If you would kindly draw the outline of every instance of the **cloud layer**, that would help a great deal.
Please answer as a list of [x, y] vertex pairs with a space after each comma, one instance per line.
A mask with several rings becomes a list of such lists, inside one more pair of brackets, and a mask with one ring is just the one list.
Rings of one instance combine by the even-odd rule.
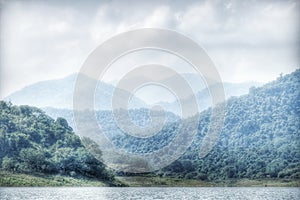
[[10, 93], [27, 85], [42, 80], [62, 77], [78, 71], [80, 67], [91, 51], [104, 41], [112, 36], [125, 31], [144, 27], [172, 29], [189, 36], [205, 48], [215, 63], [223, 80], [237, 82], [249, 80], [268, 81], [277, 77], [279, 73], [288, 73], [299, 67], [299, 17], [300, 4], [298, 0], [282, 1], [219, 1], [214, 1], [149, 1], [145, 2], [139, 1], [92, 1], [86, 5], [83, 0], [75, 3], [54, 1], [50, 3], [37, 1], [2, 1], [1, 6], [1, 79], [0, 98], [6, 96]]

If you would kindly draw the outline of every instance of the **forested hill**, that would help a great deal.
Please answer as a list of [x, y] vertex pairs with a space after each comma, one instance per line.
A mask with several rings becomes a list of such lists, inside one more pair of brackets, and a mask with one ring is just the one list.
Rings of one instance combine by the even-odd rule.
[[55, 120], [44, 114], [44, 112], [38, 108], [27, 106], [14, 106], [10, 103], [0, 101], [0, 169], [8, 171], [34, 174], [35, 173], [54, 174], [67, 175], [77, 177], [90, 177], [105, 180], [112, 180], [113, 176], [106, 170], [105, 166], [91, 155], [84, 147], [80, 139], [72, 130], [65, 119], [59, 117]]
[[249, 94], [238, 98], [231, 98], [227, 103], [225, 125], [217, 143], [211, 152], [205, 158], [200, 159], [198, 155], [201, 141], [207, 130], [209, 125], [210, 110], [201, 113], [198, 135], [190, 149], [177, 161], [159, 173], [162, 175], [202, 179], [250, 178], [300, 178], [300, 76], [300, 71], [299, 69], [291, 74], [279, 77], [277, 80], [258, 88], [251, 88]]
[[[211, 152], [205, 158], [198, 158], [202, 140], [209, 127], [211, 109], [209, 109], [200, 113], [198, 133], [192, 145], [182, 157], [167, 167], [155, 173], [161, 176], [168, 176], [206, 180], [238, 178], [300, 178], [300, 88], [300, 70], [296, 70], [292, 74], [281, 76], [275, 81], [258, 88], [251, 88], [249, 94], [244, 96], [231, 98], [226, 103], [226, 113], [225, 124], [218, 140]], [[63, 118], [58, 118], [54, 120], [46, 115], [39, 109], [27, 106], [15, 106], [0, 100], [0, 162], [2, 169], [26, 173], [39, 172], [53, 174], [65, 174], [75, 176], [87, 176], [108, 179], [112, 178], [102, 163], [95, 159], [84, 147], [81, 142]], [[146, 153], [154, 151], [171, 141], [175, 131], [181, 121], [169, 113], [171, 123], [167, 123], [160, 133], [147, 140], [124, 136], [114, 124], [109, 112], [98, 112], [97, 118], [109, 131], [111, 139], [117, 147], [121, 148], [134, 153]], [[137, 120], [137, 124], [144, 124], [144, 117], [146, 110], [132, 110], [133, 119]], [[183, 131], [189, 131], [189, 119], [184, 119], [185, 126]]]

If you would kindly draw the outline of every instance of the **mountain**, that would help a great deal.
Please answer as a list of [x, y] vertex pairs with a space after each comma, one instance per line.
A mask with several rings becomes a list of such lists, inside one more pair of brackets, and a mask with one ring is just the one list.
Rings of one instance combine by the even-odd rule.
[[[188, 178], [206, 180], [213, 180], [237, 178], [300, 178], [300, 122], [299, 118], [300, 114], [300, 70], [296, 70], [294, 73], [283, 76], [272, 82], [256, 88], [253, 86], [248, 94], [238, 97], [231, 97], [226, 102], [226, 112], [225, 123], [221, 133], [214, 147], [207, 156], [200, 158], [199, 153], [203, 139], [206, 135], [209, 129], [210, 124], [211, 108], [205, 110], [200, 113], [198, 132], [195, 137], [191, 146], [178, 160], [156, 173], [159, 176], [167, 177]], [[147, 138], [135, 138], [130, 136], [126, 136], [116, 125], [113, 119], [111, 112], [105, 111], [100, 111], [95, 114], [99, 122], [107, 132], [107, 135], [114, 145], [129, 152], [136, 153], [149, 153], [157, 150], [168, 144], [175, 137], [177, 127], [183, 126], [182, 132], [188, 132], [190, 125], [196, 119], [181, 119], [170, 113], [168, 115], [169, 122], [165, 123], [163, 129], [154, 136]], [[146, 109], [130, 110], [133, 121], [137, 124], [144, 124], [150, 119]], [[67, 117], [70, 121], [72, 118], [72, 111], [52, 110], [47, 111], [57, 116], [61, 115]], [[159, 112], [155, 116], [159, 117]]]
[[[158, 104], [166, 110], [175, 114], [180, 115], [180, 104], [189, 104], [193, 101], [191, 96], [183, 96], [182, 99], [172, 101], [168, 100], [169, 95], [163, 90], [159, 90], [154, 87], [148, 87], [146, 92], [142, 93], [142, 96], [136, 95], [138, 97], [146, 102], [146, 99], [153, 99], [153, 96], [157, 96], [154, 98], [160, 100], [155, 104]], [[210, 93], [205, 83], [202, 79], [200, 75], [193, 73], [182, 73], [181, 75], [190, 86], [195, 95], [198, 105], [198, 109], [200, 112], [212, 106], [211, 98]], [[243, 95], [248, 94], [250, 87], [257, 87], [262, 85], [262, 83], [251, 81], [246, 82], [238, 83], [223, 82], [215, 84], [210, 87], [215, 87], [221, 83], [224, 88], [225, 99], [229, 99], [230, 97]], [[167, 77], [163, 77], [160, 81], [164, 83], [168, 83], [168, 85], [174, 85], [182, 91], [185, 90], [184, 86], [178, 83], [178, 76], [169, 76]], [[140, 80], [144, 77], [135, 77], [134, 79]]]
[[[101, 180], [113, 180], [113, 176], [99, 160], [101, 156], [101, 150], [89, 140], [84, 137], [82, 141], [72, 130], [65, 119], [61, 118], [53, 119], [48, 116], [41, 110], [37, 108], [28, 106], [14, 106], [10, 103], [0, 101], [0, 169], [8, 171], [33, 174], [37, 173], [48, 174], [57, 174], [78, 177], [92, 177]], [[97, 160], [83, 145], [93, 148], [93, 152], [98, 152], [99, 156]]]
[[[12, 94], [5, 98], [6, 101], [10, 101], [14, 104], [19, 105], [28, 105], [37, 107], [41, 108], [45, 107], [49, 107], [65, 109], [73, 109], [73, 97], [74, 89], [76, 81], [78, 74], [74, 74], [67, 77], [60, 79], [44, 81], [33, 84], [22, 89]], [[95, 96], [95, 109], [103, 110], [107, 110], [111, 109], [111, 101], [113, 94], [116, 89], [112, 85], [99, 81], [96, 89]], [[145, 103], [141, 100], [133, 96], [131, 100], [132, 102], [133, 108], [146, 107]], [[84, 79], [84, 85], [82, 86], [87, 88], [91, 85], [97, 84], [96, 80], [92, 79], [87, 76], [80, 74]], [[121, 96], [115, 98], [122, 98], [127, 92], [119, 89]]]
[[[73, 109], [73, 96], [75, 83], [78, 74], [73, 74], [64, 78], [39, 82], [26, 87], [6, 97], [4, 100], [9, 101], [17, 105], [28, 105], [42, 108], [69, 109]], [[121, 99], [128, 94], [128, 91], [122, 90], [104, 82], [99, 81], [95, 93], [95, 110], [111, 110], [111, 105], [113, 93], [118, 89], [120, 92], [120, 96], [115, 97]], [[211, 98], [207, 89], [203, 81], [198, 75], [190, 73], [184, 73], [183, 76], [191, 86], [196, 95], [199, 106], [199, 110], [201, 111], [211, 106]], [[223, 83], [225, 90], [226, 97], [228, 98], [232, 96], [239, 96], [248, 93], [250, 87], [259, 86], [261, 83], [251, 82], [247, 82], [243, 83]], [[164, 102], [164, 99], [168, 99], [163, 92], [158, 94], [149, 90], [148, 95], [159, 95], [158, 99], [163, 101], [158, 103], [168, 111], [178, 114], [179, 111], [178, 102]], [[150, 107], [144, 101], [137, 97], [133, 96], [130, 104], [130, 108], [145, 108]], [[84, 75], [80, 75], [85, 79], [83, 87], [87, 88], [91, 85], [95, 85], [97, 81]], [[167, 82], [176, 84], [176, 79], [173, 77], [163, 77]], [[186, 99], [183, 101], [190, 101], [190, 99]], [[136, 78], [141, 79], [141, 76]]]
[[[226, 102], [226, 113], [224, 126], [216, 143], [211, 151], [204, 157], [199, 157], [199, 150], [203, 144], [203, 139], [209, 131], [212, 108], [206, 109], [200, 113], [198, 131], [193, 140], [192, 144], [180, 158], [168, 166], [154, 173], [158, 176], [205, 180], [235, 179], [248, 178], [252, 179], [259, 178], [286, 178], [299, 180], [300, 176], [300, 119], [300, 69], [292, 73], [281, 77], [276, 80], [257, 88], [251, 87], [249, 94], [238, 97], [231, 97]], [[100, 158], [102, 152], [92, 140], [83, 137], [81, 141], [74, 133], [66, 120], [57, 116], [66, 115], [71, 121], [72, 111], [59, 109], [54, 110], [57, 120], [52, 119], [39, 109], [28, 106], [17, 106], [1, 101], [0, 106], [0, 161], [2, 169], [13, 171], [29, 173], [36, 172], [66, 174], [73, 176], [93, 176], [102, 179], [110, 179], [111, 175], [106, 170], [103, 164], [94, 158]], [[180, 119], [176, 115], [167, 112], [167, 121], [157, 134], [146, 138], [138, 138], [126, 135], [115, 123], [111, 111], [97, 111], [96, 116], [106, 133], [108, 137], [116, 147], [132, 153], [150, 153], [156, 151], [171, 142], [176, 134], [176, 128], [183, 126], [182, 132], [188, 132], [195, 118]], [[150, 120], [149, 109], [136, 109], [128, 111], [132, 121], [139, 126], [145, 126]], [[163, 113], [156, 111], [153, 116], [161, 121]], [[126, 117], [127, 110], [119, 110], [118, 115]], [[83, 143], [89, 150], [84, 149]], [[179, 143], [177, 148], [181, 148]], [[89, 152], [94, 152], [92, 156]]]
[[[228, 82], [224, 82], [222, 83], [224, 87], [226, 95], [229, 99], [230, 96], [238, 96], [249, 93], [248, 92], [250, 87], [255, 87], [260, 86], [263, 84], [262, 83], [251, 81], [246, 81], [248, 82], [234, 83]], [[198, 93], [205, 89], [207, 87], [205, 83], [199, 75], [194, 73], [181, 73], [182, 77], [188, 82], [195, 93]], [[169, 77], [167, 81], [176, 84], [176, 79], [173, 78], [175, 77]]]
[[224, 127], [217, 142], [211, 152], [204, 158], [199, 158], [199, 151], [203, 138], [206, 134], [209, 127], [211, 109], [202, 112], [199, 123], [198, 134], [189, 150], [179, 159], [169, 166], [159, 172], [160, 176], [171, 176], [207, 180], [238, 178], [300, 178], [300, 104], [300, 71], [299, 69], [291, 74], [279, 77], [277, 80], [257, 88], [251, 88], [249, 94], [239, 97], [230, 98], [226, 103], [226, 115]]
[[[196, 99], [198, 104], [198, 111], [202, 111], [212, 106], [212, 101], [209, 90], [206, 87], [203, 82], [201, 84], [201, 81], [197, 79], [194, 75], [186, 74], [185, 76], [189, 79], [193, 80], [192, 83], [200, 85], [201, 91], [200, 89], [196, 90], [194, 87], [198, 85], [190, 85], [192, 86], [194, 91], [196, 91], [195, 94]], [[261, 83], [255, 82], [232, 83], [225, 82], [222, 84], [224, 88], [225, 99], [229, 99], [231, 97], [236, 97], [244, 95], [249, 93], [249, 89], [253, 87], [257, 87], [262, 85]], [[178, 108], [179, 102], [177, 101], [173, 101], [175, 102], [160, 102], [161, 105], [167, 110], [175, 113], [178, 114]], [[186, 104], [190, 104], [188, 103], [191, 102], [193, 97], [190, 97], [186, 98], [181, 100], [181, 101]], [[214, 85], [211, 87], [215, 87], [218, 85]]]
[[[231, 179], [234, 178], [285, 178], [300, 179], [300, 122], [299, 118], [300, 114], [300, 70], [296, 70], [294, 73], [283, 76], [274, 81], [257, 88], [251, 87], [249, 94], [238, 97], [231, 97], [226, 102], [226, 111], [225, 122], [219, 137], [212, 150], [204, 157], [199, 157], [199, 151], [203, 144], [203, 139], [209, 131], [212, 108], [204, 110], [200, 114], [198, 131], [189, 149], [177, 160], [170, 165], [155, 173], [159, 176], [207, 180]], [[194, 118], [178, 120], [170, 123], [165, 123], [163, 129], [154, 136], [147, 138], [136, 138], [124, 135], [116, 128], [108, 125], [110, 140], [119, 148], [134, 153], [150, 153], [159, 149], [170, 143], [176, 134], [176, 130], [179, 126], [183, 127], [182, 132], [189, 132], [190, 126], [193, 122]], [[111, 118], [103, 116], [99, 118], [101, 124], [107, 125], [111, 123]], [[176, 146], [180, 148], [181, 143]], [[136, 117], [137, 120], [142, 117]]]

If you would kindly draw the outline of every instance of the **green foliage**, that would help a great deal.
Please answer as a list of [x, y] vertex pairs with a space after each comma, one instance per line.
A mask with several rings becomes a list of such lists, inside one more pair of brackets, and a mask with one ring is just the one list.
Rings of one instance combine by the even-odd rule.
[[16, 166], [17, 168], [17, 163], [18, 163], [16, 159], [7, 157], [4, 157], [2, 161], [2, 169], [9, 171], [17, 171]]
[[[300, 150], [300, 122], [299, 118], [300, 114], [300, 69], [291, 74], [280, 77], [275, 81], [258, 88], [251, 88], [249, 94], [239, 97], [233, 97], [226, 102], [226, 112], [225, 123], [219, 138], [212, 151], [204, 158], [199, 158], [199, 150], [201, 146], [203, 137], [207, 134], [210, 125], [211, 109], [206, 110], [200, 114], [198, 133], [194, 139], [193, 144], [181, 158], [157, 173], [160, 176], [206, 180], [251, 178], [299, 178]], [[98, 121], [106, 135], [112, 142], [117, 147], [133, 153], [150, 153], [160, 149], [170, 143], [176, 134], [179, 127], [182, 127], [181, 131], [188, 133], [191, 129], [192, 122], [199, 119], [192, 118], [183, 120], [171, 113], [166, 113], [167, 120], [161, 131], [151, 137], [145, 138], [133, 137], [119, 129], [110, 111], [97, 111], [96, 116]], [[143, 126], [149, 122], [149, 114], [147, 109], [137, 109], [128, 111], [132, 120], [136, 125]], [[88, 148], [94, 155], [98, 155], [97, 151], [99, 150], [98, 145], [85, 139], [82, 140]], [[70, 111], [58, 112], [66, 117], [72, 123]], [[117, 113], [121, 118], [126, 116], [127, 110], [121, 110]], [[160, 119], [161, 113], [155, 111], [154, 116]], [[180, 143], [176, 148], [181, 148]], [[90, 121], [86, 117], [85, 121]]]
[[67, 176], [58, 175], [54, 175], [50, 174], [50, 175], [45, 174], [44, 173], [42, 177], [41, 174], [35, 175], [37, 176], [30, 174], [26, 174], [14, 173], [6, 171], [0, 171], [0, 186], [3, 187], [49, 187], [64, 186], [64, 187], [68, 186], [79, 187], [95, 187], [112, 186], [110, 185], [119, 186], [123, 186], [120, 182], [116, 181], [111, 183], [110, 182], [102, 181], [97, 180], [99, 179], [93, 178], [79, 178]]
[[[200, 113], [198, 132], [191, 146], [181, 158], [165, 168], [155, 173], [162, 177], [169, 177], [204, 180], [232, 179], [283, 178], [300, 178], [300, 89], [300, 69], [291, 74], [280, 77], [275, 81], [258, 88], [251, 88], [249, 94], [239, 97], [233, 97], [226, 102], [226, 114], [225, 123], [219, 138], [211, 152], [204, 158], [199, 158], [199, 150], [203, 139], [209, 129], [212, 109]], [[72, 131], [66, 120], [62, 118], [53, 119], [44, 114], [41, 110], [27, 106], [18, 107], [0, 100], [0, 161], [4, 170], [25, 172], [41, 172], [65, 174], [74, 176], [79, 175], [111, 179], [112, 175], [106, 171], [104, 165], [100, 162], [102, 153], [97, 144], [88, 138], [82, 138], [82, 142]], [[159, 149], [171, 142], [178, 128], [182, 126], [182, 131], [189, 132], [195, 118], [181, 119], [171, 113], [167, 113], [167, 122], [159, 133], [146, 139], [134, 137], [123, 133], [116, 124], [110, 111], [97, 111], [96, 116], [103, 130], [115, 146], [132, 153], [150, 153]], [[150, 122], [147, 109], [129, 110], [131, 118], [136, 125], [142, 126]], [[156, 112], [154, 116], [160, 119], [162, 113]], [[124, 115], [127, 111], [120, 110], [119, 115]], [[66, 111], [66, 116], [71, 116], [70, 111]], [[179, 143], [177, 148], [181, 148]]]
[[0, 162], [2, 169], [13, 172], [34, 173], [63, 174], [62, 175], [93, 177], [112, 180], [114, 176], [104, 168], [106, 167], [100, 161], [96, 159], [85, 149], [78, 136], [75, 135], [65, 119], [61, 118], [54, 120], [46, 115], [43, 111], [37, 108], [26, 106], [14, 106], [10, 103], [0, 101]]
[[[259, 88], [252, 88], [249, 94], [238, 98], [232, 98], [227, 101], [227, 105], [225, 124], [219, 139], [211, 152], [204, 158], [199, 158], [199, 149], [203, 137], [207, 132], [209, 125], [210, 110], [202, 112], [199, 124], [199, 131], [197, 137], [188, 151], [178, 160], [160, 172], [163, 175], [179, 177], [185, 176], [186, 178], [197, 177], [201, 180], [204, 173], [209, 180], [237, 178], [299, 178], [300, 170], [300, 122], [299, 118], [300, 114], [300, 69], [291, 74], [281, 77], [277, 80]], [[186, 163], [187, 159], [192, 163]]]

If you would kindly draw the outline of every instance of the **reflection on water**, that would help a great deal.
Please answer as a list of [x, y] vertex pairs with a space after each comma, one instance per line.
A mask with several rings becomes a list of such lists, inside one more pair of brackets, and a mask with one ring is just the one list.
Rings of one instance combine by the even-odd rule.
[[279, 200], [283, 199], [290, 200], [296, 200], [300, 199], [300, 188], [273, 188], [269, 187], [265, 188], [220, 188], [222, 187], [214, 188], [188, 188], [184, 187], [168, 188], [125, 188], [87, 187], [73, 188], [69, 187], [61, 188], [47, 188], [27, 187], [25, 188], [0, 188], [0, 200], [12, 200], [16, 199], [33, 200], [66, 200], [70, 199], [74, 200], [85, 199], [90, 200], [94, 199], [105, 200], [138, 200], [143, 199], [147, 200], [158, 199], [163, 200], [167, 199], [176, 200], [180, 200], [187, 199], [185, 200], [214, 199], [223, 199], [258, 200], [264, 199], [265, 200]]

